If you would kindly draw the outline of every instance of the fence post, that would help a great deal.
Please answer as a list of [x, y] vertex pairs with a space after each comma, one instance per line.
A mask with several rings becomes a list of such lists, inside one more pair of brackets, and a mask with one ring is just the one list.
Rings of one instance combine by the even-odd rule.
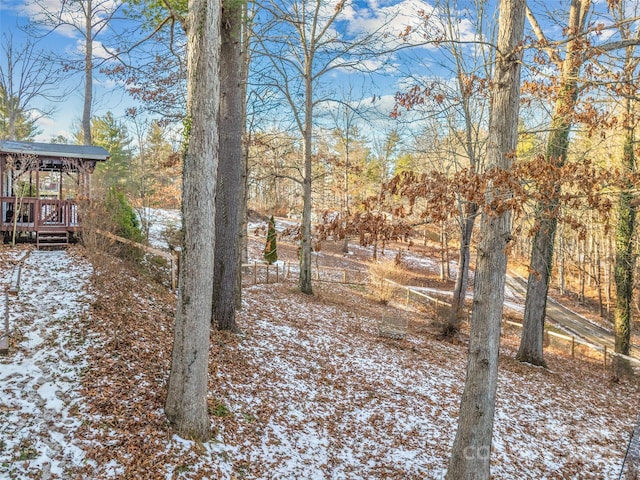
[[171, 254], [170, 264], [171, 274], [171, 289], [175, 291], [177, 286], [177, 277], [176, 272], [177, 262], [174, 255], [173, 251]]
[[347, 271], [345, 268], [343, 271], [343, 283], [346, 284], [347, 282]]
[[254, 261], [254, 285], [258, 284], [257, 283], [257, 261]]
[[607, 367], [607, 347], [608, 346], [604, 345], [604, 367], [605, 371]]
[[270, 265], [268, 263], [266, 266], [266, 283], [269, 284], [269, 269]]
[[572, 360], [573, 359], [575, 359], [575, 337], [572, 336], [571, 351]]
[[279, 283], [279, 267], [277, 263], [276, 264], [276, 283]]

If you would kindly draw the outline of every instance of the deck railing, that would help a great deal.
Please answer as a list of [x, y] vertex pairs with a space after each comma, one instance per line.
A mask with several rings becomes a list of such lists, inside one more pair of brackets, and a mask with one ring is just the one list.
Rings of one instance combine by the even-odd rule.
[[75, 230], [79, 225], [78, 209], [75, 201], [43, 198], [25, 197], [21, 199], [14, 197], [0, 197], [0, 212], [2, 216], [1, 231], [12, 231], [14, 226], [14, 216], [17, 212], [16, 230], [20, 232], [26, 231], [37, 232], [68, 230]]

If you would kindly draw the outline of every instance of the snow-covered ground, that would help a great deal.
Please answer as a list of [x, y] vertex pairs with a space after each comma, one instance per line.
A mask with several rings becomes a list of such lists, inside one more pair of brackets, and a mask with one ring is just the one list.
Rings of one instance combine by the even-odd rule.
[[163, 209], [147, 208], [145, 211], [145, 215], [149, 225], [149, 242], [152, 247], [163, 249], [167, 249], [168, 247], [166, 236], [166, 232], [168, 228], [180, 228], [181, 222], [181, 214], [180, 210], [172, 209]]
[[[105, 478], [328, 479], [442, 479], [456, 428], [459, 401], [464, 381], [466, 346], [435, 341], [425, 319], [413, 314], [406, 341], [379, 339], [376, 327], [382, 313], [404, 314], [367, 301], [359, 288], [330, 284], [316, 284], [316, 296], [301, 295], [288, 283], [247, 286], [238, 320], [242, 335], [212, 334], [210, 408], [214, 438], [202, 445], [173, 436], [161, 414], [171, 346], [173, 296], [164, 290], [154, 290], [131, 273], [111, 267], [100, 273], [101, 286], [89, 286], [90, 265], [72, 252], [32, 252], [25, 263], [19, 297], [12, 299], [10, 315], [14, 333], [11, 355], [0, 359], [0, 478], [101, 479]], [[616, 479], [637, 410], [638, 387], [630, 383], [610, 384], [601, 367], [549, 356], [550, 370], [528, 367], [512, 360], [514, 352], [507, 339], [501, 364], [492, 459], [492, 479]], [[10, 274], [9, 264], [18, 257], [13, 249], [0, 250], [5, 284]], [[102, 300], [91, 312], [87, 309], [93, 298]]]
[[[78, 394], [82, 370], [87, 367], [85, 332], [90, 299], [87, 286], [91, 265], [64, 252], [33, 251], [26, 259], [22, 270], [19, 295], [9, 297], [9, 315], [13, 341], [10, 356], [0, 358], [0, 478], [66, 478], [65, 472], [84, 461], [84, 452], [73, 439], [73, 433], [83, 421], [77, 413], [84, 401]], [[7, 283], [12, 268], [5, 268], [1, 282]], [[15, 258], [17, 251], [5, 253], [4, 259]]]

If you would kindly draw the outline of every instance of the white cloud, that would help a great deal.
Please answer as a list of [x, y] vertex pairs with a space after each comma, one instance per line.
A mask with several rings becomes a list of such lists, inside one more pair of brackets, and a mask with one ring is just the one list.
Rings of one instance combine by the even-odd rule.
[[[348, 22], [345, 34], [355, 37], [378, 32], [385, 35], [385, 41], [388, 47], [397, 47], [411, 45], [423, 45], [429, 48], [437, 48], [431, 43], [437, 40], [442, 40], [449, 20], [447, 13], [425, 0], [395, 0], [383, 2], [376, 0], [369, 0], [363, 5], [350, 4], [341, 19]], [[472, 20], [468, 18], [461, 12], [453, 12], [456, 35], [456, 40], [471, 41], [476, 38], [476, 30]]]
[[[52, 27], [56, 23], [60, 24], [55, 29], [57, 34], [70, 38], [76, 38], [85, 29], [85, 16], [84, 9], [87, 3], [83, 0], [74, 0], [65, 2], [65, 8], [60, 0], [38, 0], [38, 2], [29, 2], [25, 4], [24, 9], [25, 13], [32, 21], [43, 24], [44, 28]], [[99, 24], [103, 20], [108, 17], [122, 4], [122, 0], [104, 0], [93, 3], [94, 10], [92, 20], [93, 25]], [[55, 19], [59, 19], [58, 23]]]

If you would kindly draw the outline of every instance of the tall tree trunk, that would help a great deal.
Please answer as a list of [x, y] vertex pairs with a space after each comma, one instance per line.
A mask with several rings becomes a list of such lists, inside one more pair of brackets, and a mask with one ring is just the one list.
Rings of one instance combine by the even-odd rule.
[[606, 306], [607, 314], [607, 319], [611, 322], [611, 306], [612, 300], [611, 296], [612, 284], [612, 255], [611, 234], [607, 233], [606, 247], [605, 272], [605, 279], [606, 287], [605, 291], [607, 307]]
[[249, 27], [249, 11], [247, 1], [242, 0], [243, 16], [243, 34], [242, 57], [243, 61], [241, 74], [242, 82], [242, 138], [242, 150], [241, 183], [239, 225], [239, 242], [240, 248], [238, 254], [238, 263], [236, 275], [236, 310], [242, 309], [242, 265], [248, 263], [248, 184], [249, 154], [247, 132], [247, 95], [248, 73], [251, 59], [250, 54], [250, 46], [252, 31]]
[[183, 172], [183, 227], [184, 233], [171, 368], [165, 410], [169, 420], [181, 436], [201, 440], [208, 439], [210, 425], [207, 406], [209, 342], [212, 313], [213, 271], [214, 267], [216, 174], [218, 165], [218, 115], [220, 95], [219, 86], [220, 32], [221, 0], [190, 0], [187, 22], [188, 50], [188, 100], [185, 127], [186, 148]]
[[[629, 183], [629, 189], [621, 191], [619, 198], [619, 205], [618, 222], [616, 230], [616, 253], [614, 274], [616, 295], [614, 311], [614, 322], [615, 352], [626, 355], [630, 353], [630, 340], [632, 313], [633, 290], [635, 261], [633, 236], [635, 228], [636, 212], [633, 203], [634, 194], [632, 193], [633, 185]], [[636, 170], [634, 148], [634, 134], [633, 127], [627, 127], [623, 155], [623, 167], [629, 172], [634, 173]], [[614, 355], [613, 365], [614, 369], [614, 374], [618, 376], [630, 372], [630, 367], [627, 361]], [[629, 108], [627, 114], [631, 113]]]
[[[446, 479], [455, 480], [490, 479], [490, 457], [497, 382], [501, 319], [502, 315], [507, 258], [507, 245], [511, 238], [510, 226], [511, 212], [506, 210], [500, 213], [484, 211], [481, 218], [481, 234], [478, 250], [466, 380], [461, 402], [458, 426]], [[521, 54], [517, 50], [523, 36], [526, 0], [501, 0], [496, 63], [492, 84], [487, 161], [489, 169], [510, 170], [513, 154], [516, 150], [520, 87]], [[486, 195], [489, 202], [502, 192], [495, 192], [489, 185]]]
[[92, 145], [91, 122], [92, 99], [93, 93], [93, 28], [92, 24], [93, 18], [93, 7], [92, 0], [86, 0], [85, 9], [86, 7], [85, 26], [85, 61], [84, 68], [85, 72], [84, 99], [82, 120], [83, 142], [86, 145]]
[[237, 0], [223, 0], [221, 31], [220, 72], [220, 119], [219, 128], [220, 138], [216, 198], [215, 236], [216, 242], [213, 277], [213, 320], [220, 330], [237, 331], [235, 319], [237, 284], [240, 217], [240, 205], [242, 198], [243, 136], [244, 130], [243, 105], [243, 51], [242, 44], [244, 3]]
[[451, 316], [450, 322], [454, 324], [456, 329], [458, 329], [462, 320], [465, 305], [466, 293], [468, 286], [470, 263], [470, 247], [473, 230], [478, 209], [477, 203], [473, 202], [468, 207], [461, 226], [461, 235], [457, 273], [455, 286], [453, 292], [453, 298]]
[[[552, 268], [554, 246], [561, 185], [557, 183], [552, 191], [548, 201], [538, 202], [535, 211], [536, 221], [531, 256], [522, 333], [520, 347], [516, 358], [521, 361], [544, 366], [543, 339], [547, 297]], [[558, 167], [562, 167], [566, 161], [569, 143], [569, 135], [577, 98], [577, 80], [583, 60], [583, 53], [576, 42], [581, 41], [580, 37], [567, 42], [565, 59], [562, 65], [562, 72], [560, 82], [560, 90], [552, 116], [551, 131], [544, 160]], [[589, 0], [572, 0], [570, 10], [569, 35], [576, 35], [583, 30], [586, 16], [591, 4]]]
[[302, 227], [302, 235], [299, 255], [300, 259], [299, 287], [302, 293], [309, 294], [313, 294], [312, 285], [312, 266], [311, 251], [312, 253], [311, 218], [312, 188], [312, 140], [313, 118], [313, 92], [312, 61], [311, 57], [307, 57], [305, 67], [305, 98], [304, 121], [303, 144], [304, 169], [303, 174], [303, 204]]

